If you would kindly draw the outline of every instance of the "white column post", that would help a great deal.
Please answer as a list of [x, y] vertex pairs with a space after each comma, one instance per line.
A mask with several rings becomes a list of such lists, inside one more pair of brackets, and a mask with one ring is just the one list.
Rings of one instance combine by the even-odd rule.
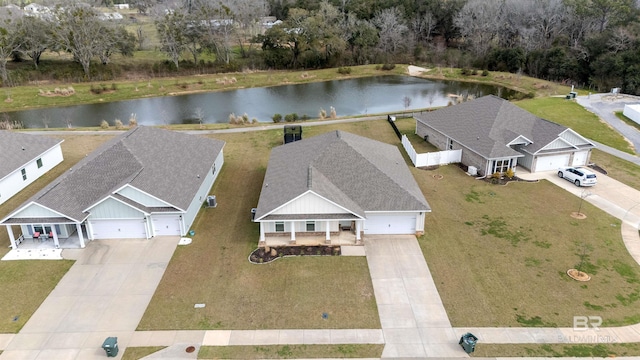
[[11, 225], [6, 225], [7, 232], [10, 240], [12, 250], [13, 249], [17, 249], [17, 244], [16, 244], [14, 236]]
[[76, 228], [79, 238], [80, 246], [81, 248], [85, 248], [85, 244], [82, 231], [81, 225], [80, 223], [76, 223]]
[[[59, 248], [59, 241], [57, 232], [55, 228], [55, 224], [51, 224], [51, 232], [53, 236], [53, 238], [54, 244], [56, 248]], [[48, 237], [48, 234], [47, 235]]]
[[264, 225], [262, 221], [259, 222], [260, 232], [260, 236], [259, 241], [260, 243], [264, 243], [266, 241], [265, 236], [265, 234]]
[[93, 230], [90, 221], [86, 221], [85, 223], [85, 227], [87, 231], [87, 236], [89, 240], [94, 240], [93, 234]]
[[325, 239], [327, 244], [329, 244], [331, 243], [330, 234], [330, 221], [326, 221], [325, 224], [326, 230]]
[[362, 220], [356, 220], [356, 241], [360, 241], [361, 239], [361, 226]]
[[291, 239], [290, 239], [292, 243], [295, 243], [296, 239], [295, 226], [295, 222], [293, 221], [290, 222], [291, 232]]

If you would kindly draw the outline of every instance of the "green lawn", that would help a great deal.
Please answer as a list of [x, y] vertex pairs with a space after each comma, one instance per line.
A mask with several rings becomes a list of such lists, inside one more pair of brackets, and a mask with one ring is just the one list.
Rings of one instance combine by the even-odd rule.
[[609, 176], [625, 184], [638, 190], [640, 190], [640, 166], [596, 149], [592, 151], [591, 161], [606, 170]]
[[607, 358], [614, 358], [618, 356], [640, 356], [640, 343], [610, 343], [573, 345], [569, 344], [483, 344], [479, 342], [472, 357], [494, 357], [498, 356], [503, 357], [510, 356], [519, 357], [523, 356], [534, 357], [584, 357]]
[[632, 120], [623, 114], [623, 112], [619, 111], [614, 114], [620, 119], [630, 126], [635, 128], [636, 130], [640, 131], [640, 124]]
[[217, 347], [205, 346], [201, 347], [198, 355], [198, 359], [281, 359], [310, 358], [377, 358], [381, 357], [384, 345], [378, 344], [343, 344], [339, 345], [285, 345], [235, 346]]
[[[572, 326], [573, 315], [598, 315], [603, 317], [605, 326], [629, 324], [640, 322], [637, 310], [640, 291], [640, 267], [629, 255], [621, 239], [620, 221], [585, 202], [580, 210], [588, 216], [585, 220], [576, 220], [569, 215], [578, 209], [580, 199], [546, 181], [535, 183], [511, 183], [506, 186], [494, 185], [468, 177], [454, 164], [434, 171], [414, 170], [415, 175], [433, 210], [426, 219], [426, 231], [419, 241], [452, 324], [457, 327], [474, 326]], [[592, 275], [592, 281], [581, 283], [569, 279], [565, 272], [579, 263], [582, 249], [587, 246], [585, 270]], [[439, 180], [436, 174], [444, 176]]]
[[539, 117], [555, 122], [568, 127], [579, 133], [580, 135], [628, 153], [634, 154], [633, 150], [629, 143], [617, 132], [601, 120], [594, 114], [586, 110], [576, 102], [572, 101], [568, 101], [563, 98], [550, 97], [519, 101], [513, 103]]

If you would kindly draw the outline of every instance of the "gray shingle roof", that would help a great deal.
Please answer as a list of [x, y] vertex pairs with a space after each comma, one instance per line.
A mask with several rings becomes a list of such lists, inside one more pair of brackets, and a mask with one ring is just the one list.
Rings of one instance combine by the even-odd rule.
[[505, 100], [493, 95], [489, 95], [475, 100], [418, 115], [416, 119], [480, 154], [488, 159], [523, 155], [506, 145], [521, 135], [534, 142], [524, 148], [533, 154], [556, 139], [567, 128], [563, 126], [538, 117]]
[[2, 130], [0, 133], [0, 180], [16, 170], [21, 168], [38, 157], [51, 148], [63, 142], [64, 140], [52, 138], [46, 136], [26, 134]]
[[364, 211], [430, 211], [429, 206], [397, 147], [342, 131], [333, 131], [318, 136], [273, 148], [261, 192], [255, 219], [259, 219], [286, 203], [310, 190], [364, 218]]
[[224, 145], [223, 141], [217, 140], [149, 127], [139, 126], [107, 142], [51, 183], [25, 203], [33, 202], [43, 205], [68, 217], [80, 221], [84, 220], [88, 215], [85, 210], [127, 183], [178, 208], [186, 210], [191, 202]]

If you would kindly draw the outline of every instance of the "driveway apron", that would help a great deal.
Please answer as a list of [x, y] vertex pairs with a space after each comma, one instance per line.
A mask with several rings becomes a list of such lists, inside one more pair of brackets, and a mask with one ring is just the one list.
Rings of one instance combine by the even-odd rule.
[[117, 336], [121, 351], [127, 345], [144, 313], [159, 283], [179, 241], [179, 237], [157, 237], [151, 240], [139, 239], [100, 240], [90, 242], [85, 249], [65, 250], [62, 255], [66, 258], [76, 259], [75, 263], [18, 334], [13, 337], [0, 357], [2, 359], [105, 359], [105, 352], [101, 346], [106, 337]]
[[449, 320], [417, 240], [415, 236], [409, 235], [395, 236], [367, 236], [364, 242], [366, 255], [373, 285], [385, 342], [382, 358], [399, 357], [466, 357], [467, 355], [457, 343], [461, 334], [455, 333]]

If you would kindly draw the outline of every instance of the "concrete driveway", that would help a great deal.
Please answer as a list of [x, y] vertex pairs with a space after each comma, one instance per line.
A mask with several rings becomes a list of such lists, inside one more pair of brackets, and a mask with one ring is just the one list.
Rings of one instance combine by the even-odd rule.
[[104, 359], [106, 355], [101, 346], [106, 337], [117, 336], [121, 349], [127, 345], [144, 313], [159, 283], [179, 241], [179, 237], [157, 237], [152, 239], [125, 239], [92, 241], [83, 249], [64, 250], [63, 256], [77, 261], [20, 331], [7, 345], [0, 359], [42, 360], [57, 359]]
[[370, 271], [384, 337], [385, 346], [382, 358], [465, 357], [469, 357], [457, 342], [461, 334], [455, 332], [451, 325], [428, 267], [416, 238], [412, 235], [366, 235], [364, 243], [367, 260]]
[[557, 176], [557, 171], [541, 172], [531, 174], [524, 171], [519, 171], [518, 176], [525, 179], [545, 179], [579, 197], [583, 197], [588, 202], [637, 229], [640, 223], [640, 191], [630, 187], [608, 176], [598, 173], [597, 174], [598, 183], [594, 186], [590, 187], [578, 187], [568, 181]]

